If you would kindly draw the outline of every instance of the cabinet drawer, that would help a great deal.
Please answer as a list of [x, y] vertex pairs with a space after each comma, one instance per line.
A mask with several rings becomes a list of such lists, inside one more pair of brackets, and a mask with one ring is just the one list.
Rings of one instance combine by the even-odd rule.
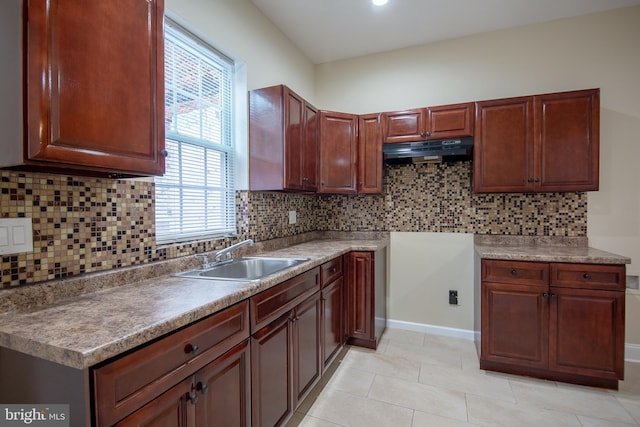
[[248, 307], [247, 300], [235, 305], [191, 325], [99, 368], [94, 370], [95, 394], [95, 406], [97, 410], [98, 425], [111, 425], [207, 364], [249, 336]]
[[289, 310], [320, 289], [320, 266], [308, 271], [260, 293], [250, 298], [251, 314], [251, 331], [256, 331]]
[[544, 285], [548, 284], [549, 272], [548, 264], [544, 263], [515, 261], [493, 260], [482, 259], [482, 281], [501, 283], [530, 284], [535, 285], [540, 284]]
[[625, 265], [578, 264], [551, 264], [551, 286], [590, 289], [613, 290], [623, 291], [626, 286]]
[[342, 275], [343, 273], [342, 256], [336, 258], [321, 265], [321, 286], [323, 287], [329, 284]]

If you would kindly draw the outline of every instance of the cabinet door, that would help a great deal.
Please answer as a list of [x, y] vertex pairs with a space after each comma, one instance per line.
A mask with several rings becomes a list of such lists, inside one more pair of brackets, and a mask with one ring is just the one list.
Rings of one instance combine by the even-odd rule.
[[610, 379], [622, 379], [624, 371], [624, 323], [625, 319], [624, 306], [625, 293], [621, 291], [608, 291], [551, 287], [550, 330], [550, 349], [549, 366], [551, 370], [567, 373]]
[[357, 193], [356, 179], [357, 175], [357, 131], [358, 117], [351, 114], [321, 111], [319, 116], [320, 160], [320, 180], [319, 193], [353, 194]]
[[589, 191], [598, 190], [599, 178], [599, 89], [535, 96], [535, 135], [541, 137], [536, 147], [539, 162], [536, 187], [538, 191]]
[[[173, 387], [144, 406], [114, 425], [117, 427], [134, 426], [147, 427], [196, 427], [195, 420], [195, 404], [197, 400], [197, 396], [193, 387], [193, 378], [190, 378]], [[191, 401], [190, 396], [194, 397], [194, 402]]]
[[26, 73], [27, 147], [25, 155], [29, 161], [50, 165], [54, 163], [92, 170], [103, 170], [128, 173], [160, 175], [164, 173], [164, 85], [163, 0], [89, 1], [80, 2], [57, 0], [29, 0], [26, 7], [28, 23], [26, 34]]
[[279, 425], [285, 421], [293, 411], [292, 381], [291, 372], [292, 361], [291, 328], [290, 313], [286, 313], [278, 319], [265, 326], [251, 337], [251, 358], [252, 422], [252, 426], [259, 427], [269, 427]]
[[463, 104], [456, 104], [433, 107], [429, 107], [427, 110], [428, 123], [427, 134], [428, 139], [460, 138], [473, 136], [474, 103], [465, 103]]
[[548, 322], [549, 306], [547, 298], [548, 292], [548, 285], [531, 285], [482, 282], [481, 289], [481, 361], [504, 363], [512, 365], [535, 368], [546, 368], [548, 364]]
[[290, 189], [302, 189], [303, 171], [303, 146], [304, 142], [303, 133], [305, 108], [303, 99], [285, 86], [284, 91], [284, 137], [285, 169], [285, 188]]
[[343, 342], [343, 278], [340, 277], [327, 286], [322, 291], [322, 356], [323, 370], [326, 369], [342, 346]]
[[382, 146], [382, 134], [380, 118], [380, 114], [370, 114], [359, 116], [358, 139], [358, 172], [357, 177], [358, 193], [369, 194], [378, 194], [382, 193], [383, 169]]
[[250, 401], [251, 397], [250, 378], [249, 341], [245, 341], [227, 352], [222, 356], [196, 373], [195, 380], [195, 387], [199, 398], [196, 405], [196, 426], [221, 427], [243, 427], [250, 426]]
[[302, 189], [315, 192], [317, 188], [318, 162], [318, 118], [316, 108], [309, 104], [305, 103], [305, 121], [303, 135], [302, 172]]
[[424, 108], [413, 109], [393, 112], [386, 112], [382, 113], [383, 131], [384, 139], [384, 143], [408, 142], [425, 140], [426, 136], [426, 123], [427, 119], [426, 112]]
[[473, 188], [475, 192], [528, 192], [533, 191], [534, 178], [533, 143], [533, 128], [534, 124], [533, 97], [516, 98], [481, 102], [476, 103]]
[[349, 335], [350, 339], [363, 340], [373, 340], [374, 336], [373, 309], [374, 305], [373, 282], [373, 265], [371, 252], [354, 252], [350, 253], [349, 268], [348, 300], [349, 326]]
[[294, 394], [296, 401], [295, 406], [302, 401], [306, 394], [319, 378], [321, 373], [320, 348], [320, 293], [318, 292], [294, 309], [293, 326], [292, 330], [293, 336], [293, 368]]

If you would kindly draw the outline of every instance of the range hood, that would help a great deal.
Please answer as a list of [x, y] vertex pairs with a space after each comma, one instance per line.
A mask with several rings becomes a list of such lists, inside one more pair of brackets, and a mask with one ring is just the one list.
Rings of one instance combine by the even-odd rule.
[[458, 139], [453, 139], [426, 141], [402, 143], [387, 143], [383, 144], [383, 152], [385, 163], [392, 164], [431, 163], [449, 162], [471, 160], [473, 149], [473, 138], [462, 138]]

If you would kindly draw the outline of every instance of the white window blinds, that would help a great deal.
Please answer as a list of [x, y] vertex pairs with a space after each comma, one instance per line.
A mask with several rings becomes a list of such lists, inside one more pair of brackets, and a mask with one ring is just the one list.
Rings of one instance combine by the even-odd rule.
[[220, 236], [229, 233], [235, 233], [235, 207], [233, 127], [233, 62], [170, 20], [165, 17], [165, 124], [167, 157], [165, 176], [155, 178], [156, 190], [156, 240], [158, 244]]

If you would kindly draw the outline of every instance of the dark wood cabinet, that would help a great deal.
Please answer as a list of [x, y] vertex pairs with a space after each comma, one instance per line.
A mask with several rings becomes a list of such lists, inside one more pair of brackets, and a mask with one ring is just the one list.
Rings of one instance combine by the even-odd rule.
[[592, 191], [598, 189], [599, 171], [599, 89], [593, 89], [480, 102], [476, 103], [473, 188], [475, 192], [541, 192]]
[[618, 389], [618, 380], [624, 377], [625, 265], [604, 265], [521, 262], [494, 260], [482, 260], [481, 321], [481, 368], [576, 383]]
[[[197, 322], [181, 330], [93, 370], [95, 419], [97, 426], [111, 426], [123, 419], [132, 423], [136, 420], [144, 425], [161, 425], [182, 416], [186, 425], [194, 425], [195, 405], [197, 401], [208, 400], [205, 396], [211, 383], [218, 383], [237, 393], [226, 395], [226, 419], [235, 421], [229, 425], [246, 425], [248, 403], [248, 353], [249, 321], [248, 302], [244, 301]], [[200, 425], [215, 425], [209, 422]], [[209, 406], [217, 404], [208, 401]], [[212, 391], [212, 397], [218, 392]]]
[[[163, 34], [164, 0], [129, 0], [118, 2], [79, 2], [60, 0], [29, 0], [24, 2], [24, 46], [24, 68], [24, 140], [4, 140], [3, 144], [11, 145], [14, 149], [6, 149], [11, 155], [0, 160], [0, 166], [26, 170], [113, 176], [131, 176], [160, 175], [164, 173], [164, 47]], [[93, 34], [90, 38], [78, 34]]]
[[358, 190], [357, 185], [358, 125], [358, 115], [320, 110], [319, 116], [319, 180], [318, 193], [356, 194]]
[[246, 340], [196, 373], [194, 381], [195, 394], [199, 397], [195, 404], [195, 426], [226, 427], [247, 427], [251, 425], [250, 413], [251, 391], [250, 364], [250, 349], [249, 340]]
[[251, 339], [252, 363], [252, 426], [274, 426], [283, 424], [293, 412], [292, 377], [292, 362], [293, 354], [291, 334], [292, 323], [288, 312], [278, 319], [253, 334]]
[[249, 158], [250, 190], [280, 190], [317, 191], [317, 159], [318, 155], [317, 110], [305, 100], [283, 84], [249, 91]]
[[240, 344], [184, 381], [165, 392], [115, 425], [120, 426], [173, 426], [186, 427], [209, 426], [215, 427], [250, 426], [249, 417], [250, 388], [249, 374], [249, 348], [248, 339]]
[[252, 372], [252, 426], [272, 426], [283, 425], [290, 417], [301, 400], [320, 377], [320, 275], [320, 269], [316, 268], [264, 291], [250, 298], [252, 334], [251, 342]]
[[330, 365], [342, 347], [345, 342], [345, 332], [344, 299], [343, 255], [325, 263], [321, 267], [321, 311], [322, 315], [321, 336], [321, 358], [323, 371]]
[[190, 378], [173, 387], [121, 421], [115, 424], [116, 427], [137, 426], [165, 426], [188, 427], [195, 427], [195, 402], [191, 404], [190, 397], [193, 392], [193, 380]]
[[383, 170], [382, 143], [382, 130], [380, 114], [376, 113], [375, 114], [359, 115], [358, 138], [358, 152], [357, 185], [358, 193], [363, 194], [382, 194]]
[[293, 379], [294, 387], [293, 391], [295, 400], [294, 405], [297, 407], [302, 401], [313, 385], [319, 380], [321, 373], [321, 351], [320, 347], [321, 323], [321, 302], [320, 293], [317, 292], [297, 307], [292, 314], [293, 316], [292, 320], [293, 324], [292, 332], [293, 336]]
[[473, 136], [474, 103], [463, 103], [455, 104], [382, 113], [383, 130], [385, 143], [412, 142], [436, 139], [459, 138]]
[[382, 253], [377, 256], [375, 252], [366, 252], [356, 251], [350, 253], [347, 262], [348, 282], [346, 294], [347, 298], [346, 308], [347, 316], [347, 343], [375, 349], [386, 326], [385, 283], [386, 270], [384, 268], [384, 261], [382, 257], [387, 255]]

